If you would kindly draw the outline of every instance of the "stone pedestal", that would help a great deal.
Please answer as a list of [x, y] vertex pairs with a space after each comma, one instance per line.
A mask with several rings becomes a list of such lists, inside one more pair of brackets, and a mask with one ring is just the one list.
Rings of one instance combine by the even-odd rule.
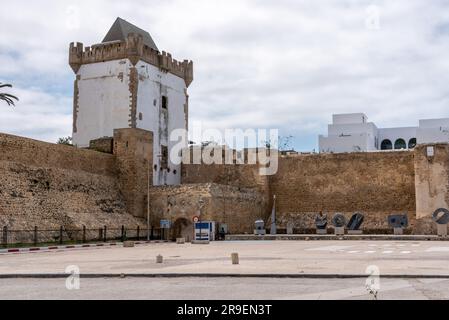
[[231, 256], [232, 264], [234, 265], [238, 265], [239, 263], [239, 257], [238, 253], [232, 253]]
[[202, 245], [200, 244], [205, 245], [210, 244], [210, 241], [208, 240], [194, 240], [190, 243], [194, 244], [198, 244]]
[[351, 235], [361, 235], [363, 234], [363, 230], [348, 230], [348, 234]]
[[344, 235], [345, 233], [345, 228], [343, 227], [335, 227], [335, 235]]
[[316, 229], [316, 234], [321, 235], [326, 235], [327, 233], [327, 229]]
[[135, 243], [132, 241], [126, 241], [123, 243], [123, 247], [126, 248], [131, 248], [135, 247]]
[[185, 244], [186, 240], [185, 238], [177, 238], [176, 241], [177, 244]]
[[403, 235], [403, 228], [394, 228], [394, 235]]
[[437, 232], [438, 236], [443, 237], [447, 237], [448, 233], [448, 225], [444, 224], [437, 224]]

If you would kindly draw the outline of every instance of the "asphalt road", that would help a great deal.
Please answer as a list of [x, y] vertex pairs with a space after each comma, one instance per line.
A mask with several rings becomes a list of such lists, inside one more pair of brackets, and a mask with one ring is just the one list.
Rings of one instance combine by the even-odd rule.
[[[40, 299], [88, 300], [93, 299], [120, 300], [136, 299], [155, 300], [203, 300], [207, 299], [220, 300], [226, 299], [233, 300], [275, 300], [279, 299], [294, 300], [334, 300], [351, 299], [374, 300], [373, 295], [369, 294], [365, 285], [365, 279], [280, 279], [240, 278], [215, 278], [201, 279], [197, 278], [155, 279], [141, 279], [126, 278], [122, 279], [80, 279], [80, 290], [67, 290], [65, 279], [16, 279], [0, 280], [0, 299], [23, 299], [27, 300]], [[381, 279], [378, 294], [378, 299], [397, 299], [401, 300], [416, 299], [449, 299], [449, 280], [433, 279]]]

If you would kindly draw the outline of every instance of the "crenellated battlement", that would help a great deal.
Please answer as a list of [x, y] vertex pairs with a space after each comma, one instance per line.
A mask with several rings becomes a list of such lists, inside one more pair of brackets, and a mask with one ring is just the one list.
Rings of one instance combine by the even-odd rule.
[[81, 65], [108, 61], [124, 59], [129, 59], [134, 66], [141, 60], [157, 67], [167, 72], [169, 72], [184, 79], [187, 87], [193, 82], [193, 62], [188, 60], [181, 62], [172, 58], [171, 54], [164, 52], [160, 53], [144, 44], [142, 36], [134, 33], [130, 33], [125, 41], [117, 41], [98, 44], [86, 48], [82, 43], [70, 43], [69, 56], [69, 63], [75, 73], [78, 72]]

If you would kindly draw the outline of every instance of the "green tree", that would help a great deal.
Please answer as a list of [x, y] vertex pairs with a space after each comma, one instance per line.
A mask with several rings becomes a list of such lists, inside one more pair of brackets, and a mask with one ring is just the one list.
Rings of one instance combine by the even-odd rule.
[[69, 145], [72, 146], [72, 137], [62, 137], [64, 138], [59, 138], [57, 142], [57, 144], [65, 145]]
[[[7, 93], [1, 92], [0, 93], [0, 100], [4, 101], [10, 106], [15, 106], [15, 101], [13, 100], [20, 101], [18, 100], [20, 99], [15, 96]], [[12, 88], [12, 85], [10, 84], [4, 84], [0, 83], [0, 89], [7, 88]]]

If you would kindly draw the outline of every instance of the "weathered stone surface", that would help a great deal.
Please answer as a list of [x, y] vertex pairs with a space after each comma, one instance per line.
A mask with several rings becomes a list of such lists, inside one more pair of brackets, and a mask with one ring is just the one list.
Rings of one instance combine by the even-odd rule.
[[[435, 144], [433, 145], [420, 145], [415, 148], [416, 192], [416, 217], [417, 221], [415, 229], [415, 233], [428, 234], [436, 234], [436, 224], [432, 221], [432, 213], [439, 208], [449, 208], [449, 144]], [[427, 147], [430, 146], [434, 148], [434, 157], [427, 157]]]
[[[253, 233], [254, 222], [259, 219], [264, 215], [265, 200], [262, 194], [255, 190], [251, 189], [247, 189], [210, 183], [211, 184], [189, 184], [177, 186], [153, 187], [150, 194], [152, 224], [157, 227], [161, 219], [169, 219], [173, 225], [173, 232], [178, 233], [173, 235], [173, 239], [180, 236], [188, 238], [182, 234], [183, 230], [187, 230], [191, 234], [193, 219], [196, 216], [201, 217], [201, 221], [214, 221], [228, 225], [228, 229], [230, 233]], [[200, 212], [200, 199], [205, 203]], [[181, 230], [176, 231], [179, 227]]]
[[[11, 230], [33, 230], [36, 225], [39, 230], [58, 230], [62, 226], [64, 230], [81, 229], [84, 225], [91, 229], [98, 229], [104, 226], [120, 228], [123, 224], [130, 228], [135, 228], [139, 225], [144, 226], [144, 222], [132, 216], [127, 212], [124, 200], [120, 192], [116, 174], [114, 156], [87, 150], [80, 150], [73, 147], [45, 143], [23, 138], [0, 134], [0, 227], [6, 226]], [[25, 241], [33, 237], [33, 232], [18, 234], [10, 234], [10, 241], [14, 241], [15, 237]], [[45, 233], [38, 233], [41, 240], [45, 237]], [[64, 236], [70, 236], [68, 232], [64, 232]]]
[[368, 229], [374, 232], [385, 232], [389, 229], [386, 218], [389, 214], [407, 212], [412, 218], [415, 213], [414, 163], [413, 152], [388, 152], [384, 153], [360, 153], [288, 156], [281, 158], [279, 162], [279, 172], [270, 179], [270, 191], [277, 196], [278, 221], [281, 228], [285, 228], [288, 221], [293, 221], [298, 232], [312, 231], [315, 227], [314, 221], [317, 213], [321, 211], [328, 213], [332, 216], [335, 212], [342, 212], [349, 221], [354, 211], [363, 211], [365, 215], [364, 229]]

